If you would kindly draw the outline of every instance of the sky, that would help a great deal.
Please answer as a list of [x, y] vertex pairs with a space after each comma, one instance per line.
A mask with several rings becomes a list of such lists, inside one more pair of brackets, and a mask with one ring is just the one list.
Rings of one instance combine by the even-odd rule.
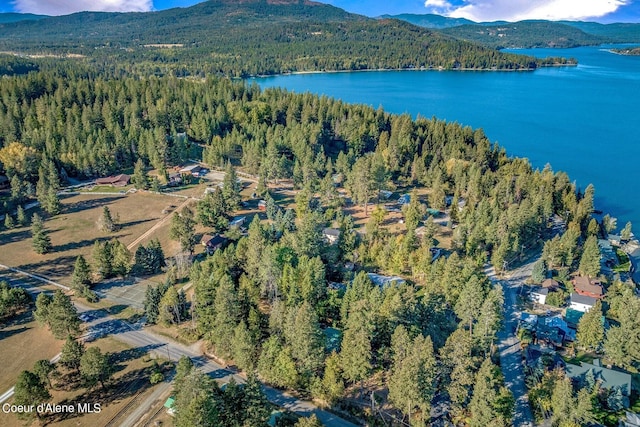
[[[475, 21], [492, 21], [499, 20], [516, 21], [526, 19], [571, 20], [586, 20], [606, 23], [613, 22], [640, 22], [640, 0], [318, 0], [344, 9], [351, 12], [374, 17], [386, 14], [413, 13], [418, 14], [433, 13], [456, 18], [465, 18]], [[61, 15], [85, 10], [102, 11], [140, 11], [160, 10], [176, 7], [188, 7], [202, 0], [0, 0], [0, 12], [16, 12], [52, 15]]]

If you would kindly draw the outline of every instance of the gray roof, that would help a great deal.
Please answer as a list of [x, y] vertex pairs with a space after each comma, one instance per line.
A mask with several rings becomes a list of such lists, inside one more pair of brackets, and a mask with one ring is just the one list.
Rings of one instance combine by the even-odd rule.
[[576, 365], [568, 363], [566, 365], [566, 372], [568, 377], [574, 379], [581, 379], [589, 370], [593, 370], [596, 380], [602, 381], [602, 387], [609, 389], [616, 387], [620, 387], [623, 394], [627, 396], [631, 393], [631, 376], [629, 373], [617, 371], [600, 366], [583, 362], [579, 365]]
[[544, 295], [548, 295], [549, 291], [549, 289], [548, 288], [544, 288], [536, 287], [538, 288], [534, 288], [531, 292], [533, 294]]
[[577, 303], [590, 306], [595, 306], [597, 299], [590, 297], [582, 295], [576, 293], [572, 293], [571, 296], [571, 303]]
[[331, 228], [324, 228], [323, 230], [323, 234], [325, 235], [339, 237], [340, 233], [340, 231], [339, 229]]

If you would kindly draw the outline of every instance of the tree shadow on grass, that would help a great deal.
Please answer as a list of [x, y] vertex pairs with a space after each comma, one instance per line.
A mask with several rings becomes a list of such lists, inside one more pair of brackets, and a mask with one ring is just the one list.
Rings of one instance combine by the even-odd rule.
[[64, 257], [59, 257], [53, 260], [44, 260], [40, 262], [20, 265], [16, 267], [16, 268], [43, 276], [66, 276], [72, 273], [76, 257], [72, 256], [62, 256]]
[[65, 252], [71, 250], [89, 246], [93, 245], [97, 241], [101, 242], [106, 241], [113, 239], [118, 239], [127, 235], [123, 234], [117, 234], [119, 235], [108, 236], [95, 239], [87, 239], [80, 241], [75, 241], [60, 245], [57, 245], [53, 248], [55, 252]]
[[83, 200], [72, 203], [65, 205], [64, 213], [71, 213], [80, 212], [86, 210], [94, 209], [94, 208], [106, 205], [111, 204], [119, 199], [119, 197], [102, 197], [93, 199]]
[[140, 220], [132, 221], [124, 223], [119, 224], [119, 227], [123, 228], [140, 224], [148, 222], [156, 221], [160, 219], [159, 217], [157, 218], [151, 218]]
[[110, 354], [110, 359], [111, 363], [115, 366], [116, 364], [125, 363], [128, 361], [140, 358], [149, 352], [153, 350], [163, 346], [162, 344], [150, 344], [142, 347], [131, 348], [114, 353]]
[[6, 330], [0, 329], [0, 341], [1, 341], [14, 335], [17, 335], [30, 329], [32, 328], [28, 327], [23, 326], [15, 329]]
[[31, 237], [31, 231], [27, 228], [9, 232], [0, 233], [0, 243], [5, 244], [12, 243], [25, 240]]

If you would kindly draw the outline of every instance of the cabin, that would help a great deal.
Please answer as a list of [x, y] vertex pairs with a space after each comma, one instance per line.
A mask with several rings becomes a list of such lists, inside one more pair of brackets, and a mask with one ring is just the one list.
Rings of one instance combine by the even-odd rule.
[[228, 239], [220, 235], [214, 235], [214, 236], [206, 234], [202, 236], [201, 243], [206, 249], [207, 253], [210, 254], [222, 248]]
[[576, 293], [572, 293], [570, 297], [570, 308], [577, 311], [584, 313], [588, 312], [591, 308], [595, 306], [597, 299], [592, 297], [586, 296]]
[[95, 181], [97, 185], [109, 185], [115, 187], [124, 187], [130, 183], [130, 176], [126, 174], [122, 174], [118, 175], [99, 178]]
[[324, 228], [322, 234], [325, 241], [330, 244], [335, 244], [338, 240], [340, 235], [340, 231], [339, 229], [331, 228]]
[[580, 295], [598, 299], [604, 298], [604, 291], [601, 283], [599, 280], [590, 278], [585, 276], [578, 276], [573, 279], [572, 282], [575, 292]]
[[260, 200], [258, 203], [258, 210], [262, 211], [266, 211], [267, 205], [266, 201], [264, 200]]

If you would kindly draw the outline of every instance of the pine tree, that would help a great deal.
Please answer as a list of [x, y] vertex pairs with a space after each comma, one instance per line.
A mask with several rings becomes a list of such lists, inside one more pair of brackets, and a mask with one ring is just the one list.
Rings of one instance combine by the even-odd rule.
[[591, 277], [596, 277], [599, 275], [601, 266], [600, 263], [600, 251], [598, 246], [597, 237], [592, 235], [588, 237], [583, 247], [583, 253], [580, 260], [579, 269], [582, 274]]
[[182, 251], [192, 253], [196, 243], [195, 232], [195, 224], [193, 211], [186, 206], [180, 213], [175, 213], [172, 218], [171, 222], [171, 226], [169, 234], [172, 239], [180, 242]]
[[103, 242], [96, 240], [93, 247], [92, 256], [94, 267], [94, 271], [103, 279], [109, 278], [113, 276], [113, 268], [111, 244], [107, 241]]
[[213, 327], [210, 332], [209, 339], [213, 344], [216, 350], [216, 354], [222, 358], [227, 359], [231, 357], [232, 344], [234, 337], [234, 330], [238, 322], [239, 316], [239, 306], [236, 292], [233, 281], [227, 274], [220, 279], [215, 294], [214, 306], [215, 310], [215, 316], [213, 320]]
[[240, 206], [241, 198], [240, 194], [241, 188], [240, 182], [238, 180], [235, 170], [228, 160], [225, 167], [225, 175], [223, 181], [222, 193], [229, 210], [237, 210]]
[[47, 323], [54, 336], [59, 340], [69, 335], [76, 336], [80, 331], [80, 321], [77, 314], [77, 310], [71, 301], [70, 297], [59, 290], [56, 290], [50, 303], [47, 308]]
[[17, 208], [16, 220], [20, 226], [24, 226], [27, 225], [28, 221], [24, 208], [20, 204]]
[[83, 343], [75, 339], [70, 335], [68, 335], [64, 345], [63, 346], [61, 351], [60, 362], [61, 364], [69, 369], [78, 370], [80, 366], [80, 361], [85, 350]]
[[42, 220], [39, 215], [35, 213], [32, 218], [31, 230], [32, 234], [32, 245], [36, 253], [41, 254], [46, 254], [52, 250], [52, 246], [50, 238], [44, 228], [44, 224]]
[[244, 414], [243, 412], [244, 420], [243, 427], [264, 426], [269, 419], [271, 413], [270, 404], [265, 395], [260, 383], [254, 374], [248, 376], [244, 389]]
[[355, 303], [350, 307], [342, 342], [342, 349], [340, 355], [341, 366], [345, 379], [352, 382], [362, 382], [369, 374], [372, 367], [372, 344], [373, 324], [371, 317], [370, 308], [366, 301], [362, 300]]
[[118, 229], [118, 225], [112, 215], [110, 210], [108, 206], [104, 206], [102, 214], [98, 219], [96, 223], [99, 230], [103, 232], [108, 232], [108, 233], [116, 231]]
[[532, 271], [532, 279], [534, 283], [542, 283], [546, 279], [547, 273], [547, 269], [545, 261], [542, 259], [540, 259], [534, 263]]
[[625, 225], [625, 226], [621, 232], [621, 239], [627, 241], [631, 239], [632, 229], [632, 224], [631, 222], [627, 222]]
[[309, 375], [316, 372], [322, 367], [324, 359], [324, 354], [325, 340], [314, 309], [306, 300], [301, 306], [291, 308], [288, 312], [284, 330], [286, 343], [290, 346], [292, 356], [296, 361], [299, 372]]
[[13, 219], [9, 212], [5, 214], [4, 225], [5, 229], [9, 230], [15, 227], [15, 224]]
[[231, 344], [231, 351], [233, 359], [237, 366], [242, 370], [248, 373], [252, 373], [255, 369], [256, 365], [256, 345], [244, 321], [242, 321], [235, 327], [233, 338]]
[[513, 397], [509, 391], [504, 387], [502, 377], [498, 367], [493, 364], [488, 357], [482, 364], [476, 376], [475, 384], [471, 401], [469, 407], [470, 415], [471, 413], [470, 427], [501, 426], [505, 426], [509, 425], [513, 415], [514, 402]]
[[593, 350], [598, 349], [603, 344], [604, 336], [604, 328], [602, 318], [603, 318], [601, 301], [597, 301], [594, 307], [582, 316], [578, 324], [576, 336], [577, 343], [582, 347], [586, 349]]
[[33, 369], [33, 373], [36, 374], [39, 378], [47, 387], [51, 388], [51, 381], [49, 375], [55, 370], [55, 366], [48, 360], [44, 359], [42, 360], [38, 360], [35, 364]]
[[131, 177], [131, 182], [137, 189], [146, 190], [149, 188], [149, 179], [143, 160], [139, 157], [135, 164], [134, 169], [133, 175]]
[[90, 266], [82, 255], [78, 256], [74, 265], [74, 269], [72, 275], [72, 286], [75, 290], [79, 290], [84, 289], [85, 286], [91, 286], [91, 273]]
[[[51, 397], [44, 382], [34, 373], [25, 370], [21, 372], [15, 384], [13, 398], [13, 404], [18, 405], [29, 406], [33, 405], [35, 406], [47, 401]], [[41, 416], [39, 412], [35, 411], [38, 418]], [[24, 414], [29, 414], [29, 412]]]
[[109, 358], [108, 354], [103, 354], [98, 347], [91, 347], [85, 351], [80, 360], [80, 372], [82, 377], [88, 386], [91, 387], [99, 382], [104, 390], [105, 383], [112, 374], [113, 370], [109, 362]]
[[116, 239], [112, 239], [110, 243], [112, 262], [113, 273], [120, 276], [124, 278], [128, 275], [131, 269], [131, 253], [124, 244], [120, 241]]

